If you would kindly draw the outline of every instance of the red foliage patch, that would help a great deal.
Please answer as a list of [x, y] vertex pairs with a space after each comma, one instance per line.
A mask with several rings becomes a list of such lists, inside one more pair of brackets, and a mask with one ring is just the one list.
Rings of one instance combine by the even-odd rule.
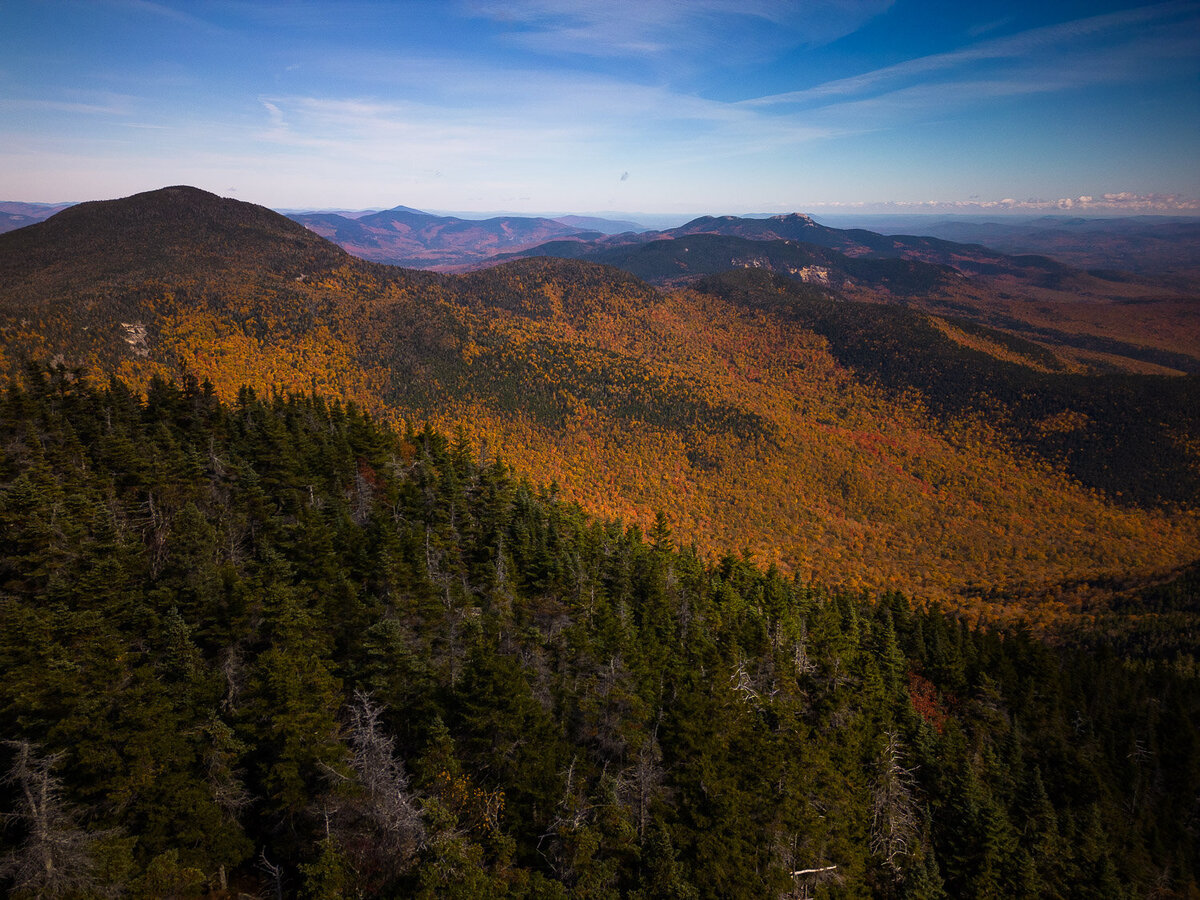
[[910, 700], [917, 713], [940, 734], [943, 730], [948, 717], [940, 698], [940, 693], [933, 683], [918, 673], [910, 672], [908, 676], [908, 685]]

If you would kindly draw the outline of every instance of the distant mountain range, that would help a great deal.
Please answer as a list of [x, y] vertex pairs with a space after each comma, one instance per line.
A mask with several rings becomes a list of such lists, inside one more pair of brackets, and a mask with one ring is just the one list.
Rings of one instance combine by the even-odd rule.
[[[1108, 278], [1122, 272], [1150, 278], [1170, 288], [1194, 292], [1200, 289], [1200, 219], [1154, 216], [1094, 218], [1058, 216], [994, 218], [921, 215], [821, 216], [832, 228], [804, 216], [701, 217], [676, 228], [653, 230], [633, 220], [573, 215], [555, 217], [440, 215], [401, 205], [385, 210], [279, 210], [361, 258], [397, 265], [457, 272], [559, 241], [595, 242], [586, 251], [558, 246], [543, 247], [547, 254], [583, 258], [604, 248], [705, 233], [755, 240], [799, 241], [857, 256], [899, 257], [954, 266], [965, 274], [997, 274], [997, 266], [1012, 269], [1011, 256], [1040, 256]], [[72, 205], [0, 201], [0, 234], [39, 222]], [[1018, 267], [1027, 268], [1031, 262], [1023, 259]]]
[[[985, 246], [936, 237], [828, 227], [802, 214], [755, 217], [703, 216], [669, 230], [617, 230], [637, 223], [590, 217], [549, 218], [502, 216], [481, 220], [435, 215], [403, 205], [385, 211], [292, 212], [290, 218], [362, 259], [458, 273], [518, 258], [546, 256], [584, 260], [618, 267], [660, 287], [680, 286], [734, 268], [760, 269], [804, 282], [829, 287], [855, 299], [900, 301], [935, 313], [961, 316], [1020, 336], [1071, 348], [1078, 361], [1087, 366], [1140, 365], [1142, 371], [1195, 372], [1200, 330], [1187, 311], [1197, 286], [1187, 276], [1188, 242], [1197, 226], [1164, 218], [1104, 219], [1045, 217], [1016, 224], [950, 222], [945, 228], [964, 235], [1054, 235], [1068, 229], [1080, 240], [1087, 234], [1098, 248], [1153, 233], [1157, 252], [1165, 261], [1174, 240], [1182, 247], [1174, 269], [1167, 276], [1116, 271], [1110, 266], [1082, 269], [1039, 254], [1010, 255]], [[48, 215], [62, 206], [12, 203], [0, 205], [0, 213], [23, 221]], [[890, 228], [921, 222], [913, 217], [882, 217]], [[1096, 248], [1086, 262], [1106, 262]]]
[[627, 233], [590, 240], [576, 234], [569, 239], [581, 245], [572, 249], [562, 243], [505, 254], [503, 258], [539, 255], [568, 255], [573, 258], [591, 258], [614, 250], [702, 235], [717, 235], [762, 243], [777, 242], [833, 250], [849, 258], [898, 259], [952, 267], [963, 275], [1008, 275], [1027, 277], [1033, 268], [1048, 276], [1066, 275], [1071, 268], [1051, 259], [1032, 254], [1015, 257], [978, 244], [966, 244], [934, 237], [905, 234], [882, 234], [862, 229], [838, 229], [819, 224], [810, 216], [795, 213], [767, 218], [744, 218], [732, 216], [700, 217], [676, 228], [632, 234]]
[[[385, 210], [287, 210], [282, 213], [358, 256], [376, 262], [432, 269], [460, 267], [491, 257], [497, 253], [518, 250], [562, 237], [590, 238], [622, 232], [646, 230], [636, 222], [589, 216], [538, 217], [502, 216], [480, 219], [436, 215], [402, 205]], [[40, 204], [0, 201], [0, 234], [43, 221], [74, 204]]]
[[1190, 311], [1193, 294], [1174, 280], [1105, 270], [1084, 271], [1042, 255], [1008, 255], [977, 244], [964, 244], [926, 236], [884, 235], [861, 229], [840, 229], [823, 226], [804, 214], [765, 218], [701, 217], [678, 228], [588, 240], [574, 237], [495, 257], [478, 265], [543, 255], [613, 265], [659, 287], [680, 287], [731, 269], [762, 270], [802, 282], [829, 287], [855, 299], [900, 302], [941, 315], [950, 314], [1027, 338], [1072, 347], [1080, 363], [1109, 366], [1118, 357], [1143, 363], [1143, 371], [1199, 372], [1200, 324]]
[[642, 232], [651, 230], [637, 222], [626, 220], [615, 220], [593, 216], [568, 215], [555, 217], [555, 220], [563, 224], [588, 230], [600, 232], [604, 234], [617, 234], [627, 232]]
[[483, 260], [501, 252], [518, 250], [568, 236], [582, 239], [602, 237], [601, 231], [583, 229], [551, 219], [509, 216], [478, 220], [432, 215], [402, 206], [352, 219], [333, 213], [291, 214], [291, 218], [318, 234], [333, 241], [360, 258], [397, 265], [433, 269], [459, 266]]
[[30, 203], [11, 201], [0, 201], [0, 234], [42, 221], [70, 206], [72, 204], [52, 204]]

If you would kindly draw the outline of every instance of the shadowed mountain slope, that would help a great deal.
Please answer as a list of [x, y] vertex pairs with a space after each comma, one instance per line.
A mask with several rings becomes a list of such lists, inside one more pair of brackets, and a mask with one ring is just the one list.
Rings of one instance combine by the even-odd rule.
[[70, 207], [43, 222], [6, 236], [0, 272], [6, 279], [37, 276], [56, 269], [66, 274], [72, 269], [105, 275], [135, 267], [142, 272], [190, 270], [217, 271], [244, 268], [262, 269], [276, 273], [326, 268], [343, 263], [347, 254], [269, 209], [235, 200], [224, 199], [195, 188], [178, 185], [117, 200], [85, 203]]
[[[662, 286], [684, 285], [701, 276], [715, 274], [734, 269], [761, 269], [790, 276], [798, 280], [842, 289], [859, 286], [902, 296], [928, 292], [938, 286], [962, 279], [953, 267], [897, 258], [857, 258], [818, 245], [779, 240], [760, 240], [702, 232], [645, 243], [611, 247], [574, 241], [557, 241], [536, 248], [541, 255], [580, 259], [620, 268], [648, 282]], [[533, 251], [526, 251], [519, 256], [530, 257]]]

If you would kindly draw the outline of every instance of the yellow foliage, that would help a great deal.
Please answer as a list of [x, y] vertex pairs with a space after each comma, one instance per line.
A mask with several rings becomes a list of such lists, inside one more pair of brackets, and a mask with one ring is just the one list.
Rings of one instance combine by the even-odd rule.
[[[900, 588], [933, 600], [974, 608], [980, 584], [1007, 598], [988, 607], [992, 617], [1024, 612], [1046, 621], [1079, 612], [1089, 588], [1063, 594], [1057, 586], [1164, 573], [1200, 557], [1200, 520], [1194, 512], [1170, 513], [1118, 507], [1043, 464], [1022, 458], [974, 421], [948, 430], [937, 426], [916, 397], [893, 401], [837, 365], [825, 339], [779, 316], [747, 310], [689, 289], [655, 296], [624, 283], [588, 290], [535, 281], [530, 273], [500, 273], [522, 300], [489, 305], [454, 288], [454, 282], [347, 265], [302, 284], [227, 287], [213, 303], [194, 285], [144, 291], [142, 311], [152, 327], [148, 356], [133, 355], [118, 339], [94, 335], [86, 360], [98, 377], [111, 372], [142, 388], [152, 376], [207, 378], [227, 400], [246, 384], [258, 391], [315, 391], [358, 404], [384, 420], [430, 421], [451, 434], [461, 424], [469, 438], [537, 483], [558, 482], [563, 497], [602, 517], [618, 517], [649, 530], [659, 509], [668, 516], [677, 544], [695, 544], [707, 555], [750, 549], [758, 562], [814, 580], [875, 590]], [[5, 327], [0, 365], [11, 371], [14, 348], [50, 356], [68, 345], [68, 328], [47, 315]], [[1062, 430], [1080, 424], [1061, 416], [1043, 427]], [[976, 340], [944, 323], [943, 331], [960, 341]]]

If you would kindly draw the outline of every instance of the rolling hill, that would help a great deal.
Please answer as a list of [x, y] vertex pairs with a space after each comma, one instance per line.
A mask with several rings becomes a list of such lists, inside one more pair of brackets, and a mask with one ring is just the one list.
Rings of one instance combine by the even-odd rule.
[[[900, 589], [995, 619], [1017, 615], [1047, 624], [1093, 614], [1112, 598], [1157, 581], [1200, 557], [1197, 481], [1200, 435], [1195, 376], [1082, 373], [1070, 353], [885, 297], [861, 274], [853, 292], [746, 269], [664, 292], [617, 268], [581, 260], [528, 258], [457, 277], [361, 262], [285, 216], [188, 188], [171, 188], [117, 201], [77, 206], [43, 223], [0, 237], [0, 364], [11, 374], [28, 358], [60, 362], [145, 388], [153, 377], [208, 379], [220, 396], [234, 400], [244, 385], [261, 392], [315, 390], [353, 402], [385, 421], [432, 421], [539, 482], [555, 481], [558, 493], [594, 513], [650, 527], [662, 511], [679, 540], [708, 553], [741, 552], [800, 576], [870, 590]], [[938, 262], [846, 256], [855, 265], [937, 278], [955, 278]]]

